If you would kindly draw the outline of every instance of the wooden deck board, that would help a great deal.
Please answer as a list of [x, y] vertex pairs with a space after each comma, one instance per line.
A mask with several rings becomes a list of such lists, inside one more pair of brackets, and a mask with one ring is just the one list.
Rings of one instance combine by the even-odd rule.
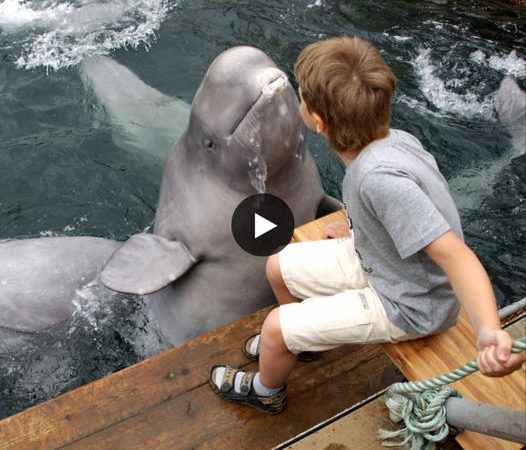
[[213, 394], [204, 378], [200, 386], [131, 418], [87, 437], [74, 444], [64, 447], [68, 449], [135, 448], [175, 449], [192, 448], [245, 448], [246, 442], [251, 442], [254, 448], [270, 448], [344, 409], [351, 402], [356, 402], [372, 394], [385, 384], [381, 379], [381, 373], [388, 362], [379, 346], [332, 351], [329, 360], [301, 365], [289, 382], [289, 406], [284, 413], [276, 416], [265, 416], [251, 409], [224, 402]]
[[[351, 413], [329, 424], [317, 431], [283, 448], [289, 450], [385, 450], [376, 436], [377, 431], [381, 429], [394, 430], [394, 425], [388, 420], [388, 411], [383, 398], [380, 397], [362, 406]], [[445, 442], [438, 445], [438, 450], [458, 450], [462, 448], [451, 438]], [[400, 450], [404, 447], [388, 447], [396, 450]]]
[[114, 424], [125, 420], [141, 412], [165, 402], [174, 397], [202, 385], [208, 374], [210, 356], [239, 365], [246, 364], [246, 360], [240, 352], [238, 343], [260, 325], [267, 313], [267, 309], [222, 327], [219, 332], [206, 334], [187, 343], [183, 349], [179, 346], [89, 384], [0, 421], [0, 448], [7, 449], [34, 448], [57, 448]]
[[0, 449], [52, 449], [56, 448], [101, 449], [128, 449], [245, 448], [264, 449], [273, 447], [382, 389], [394, 381], [392, 364], [379, 345], [342, 347], [325, 353], [319, 361], [299, 364], [289, 384], [289, 407], [281, 415], [268, 417], [248, 408], [223, 402], [213, 393], [207, 384], [208, 372], [213, 364], [227, 362], [239, 366], [255, 367], [243, 357], [240, 347], [244, 337], [258, 329], [268, 310], [263, 310], [155, 356], [147, 360], [10, 417], [0, 422]]

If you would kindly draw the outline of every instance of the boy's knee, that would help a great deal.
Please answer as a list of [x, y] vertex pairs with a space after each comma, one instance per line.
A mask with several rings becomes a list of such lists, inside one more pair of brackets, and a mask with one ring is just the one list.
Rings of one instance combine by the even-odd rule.
[[262, 331], [262, 335], [264, 336], [264, 340], [268, 343], [270, 341], [283, 341], [282, 331], [279, 316], [279, 308], [275, 308], [277, 309], [272, 310], [266, 318], [263, 324]]
[[279, 258], [278, 254], [274, 254], [269, 256], [266, 263], [266, 275], [268, 280], [270, 284], [274, 286], [277, 284], [283, 284], [283, 281], [279, 262]]

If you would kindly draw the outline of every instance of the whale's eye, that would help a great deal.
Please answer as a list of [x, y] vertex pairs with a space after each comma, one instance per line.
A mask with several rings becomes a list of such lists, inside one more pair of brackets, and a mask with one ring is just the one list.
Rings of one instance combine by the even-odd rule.
[[204, 144], [207, 149], [212, 150], [215, 146], [214, 142], [210, 139], [209, 138], [205, 138], [204, 140]]

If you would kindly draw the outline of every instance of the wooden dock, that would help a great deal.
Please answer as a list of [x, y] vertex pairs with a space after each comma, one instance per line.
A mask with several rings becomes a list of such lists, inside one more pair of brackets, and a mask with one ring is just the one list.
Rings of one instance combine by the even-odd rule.
[[[139, 363], [0, 421], [0, 449], [256, 449], [276, 448], [333, 450], [382, 448], [374, 436], [377, 428], [391, 428], [383, 401], [377, 394], [402, 377], [390, 360], [389, 355], [411, 380], [451, 370], [474, 355], [473, 339], [470, 326], [463, 320], [452, 331], [452, 335], [442, 335], [405, 344], [389, 345], [344, 346], [324, 353], [320, 360], [299, 364], [288, 382], [288, 408], [278, 416], [265, 416], [249, 408], [228, 403], [218, 398], [208, 386], [208, 373], [213, 364], [226, 363], [249, 369], [257, 367], [243, 356], [240, 348], [245, 337], [258, 330], [270, 308], [267, 308]], [[525, 409], [526, 387], [525, 373], [519, 371], [507, 377], [492, 379], [478, 375], [467, 386], [455, 386], [469, 398]], [[486, 437], [472, 433], [463, 441], [459, 434], [459, 441], [465, 449], [521, 448], [501, 440], [485, 441]], [[296, 229], [295, 240], [306, 240], [319, 235], [323, 222]], [[514, 333], [524, 334], [525, 320], [515, 323]], [[449, 441], [445, 448], [459, 448]], [[338, 218], [337, 213], [324, 222]]]
[[254, 368], [242, 354], [240, 346], [244, 338], [259, 328], [268, 310], [264, 310], [157, 355], [149, 359], [0, 421], [0, 440], [2, 449], [133, 449], [270, 449], [383, 389], [398, 378], [393, 366], [379, 345], [359, 346], [348, 346], [328, 352], [318, 361], [300, 364], [289, 383], [289, 404], [285, 412], [277, 416], [266, 416], [254, 410], [225, 402], [218, 398], [208, 386], [208, 373], [213, 364], [226, 362], [243, 367]]

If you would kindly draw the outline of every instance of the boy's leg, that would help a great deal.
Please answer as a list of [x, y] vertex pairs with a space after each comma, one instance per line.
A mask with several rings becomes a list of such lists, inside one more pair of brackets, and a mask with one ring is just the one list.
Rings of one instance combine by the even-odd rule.
[[279, 303], [284, 304], [295, 302], [299, 299], [333, 295], [348, 289], [361, 289], [368, 286], [368, 280], [362, 268], [354, 247], [354, 240], [350, 238], [336, 239], [295, 243], [289, 245], [279, 253], [271, 256], [267, 262], [267, 277]]
[[275, 297], [279, 304], [284, 304], [298, 301], [298, 299], [291, 294], [283, 280], [279, 260], [279, 253], [271, 255], [267, 260], [266, 267], [266, 275]]
[[247, 372], [227, 366], [215, 366], [211, 371], [209, 381], [214, 391], [223, 398], [237, 403], [249, 405], [265, 413], [280, 413], [286, 405], [286, 390], [285, 383], [296, 362], [296, 355], [301, 352], [326, 350], [348, 343], [360, 343], [404, 340], [411, 337], [390, 322], [383, 307], [373, 288], [368, 288], [348, 290], [328, 297], [317, 297], [282, 305], [270, 313], [264, 323], [261, 336], [260, 372]]
[[324, 351], [345, 344], [355, 343], [391, 342], [411, 338], [390, 321], [375, 291], [371, 287], [361, 289], [348, 290], [329, 297], [318, 297], [305, 300], [300, 303], [285, 304], [271, 311], [264, 322], [260, 338], [259, 379], [265, 387], [273, 389], [282, 387], [295, 366], [298, 353], [308, 351]]
[[307, 299], [299, 303], [293, 303], [280, 306], [279, 310], [280, 331], [286, 347], [291, 353], [296, 354], [306, 351], [324, 351], [345, 344], [355, 344], [399, 341], [413, 338], [390, 321], [382, 304], [376, 292], [370, 286], [362, 289], [349, 289], [334, 295], [325, 297], [321, 296]]
[[278, 388], [285, 384], [296, 363], [297, 359], [296, 355], [289, 351], [285, 343], [282, 332], [279, 315], [279, 309], [275, 309], [269, 313], [265, 320], [262, 329], [259, 360], [260, 364], [260, 380], [263, 385], [269, 388]]
[[[267, 278], [273, 290], [276, 299], [280, 305], [291, 303], [310, 297], [329, 296], [347, 289], [357, 289], [369, 286], [354, 247], [354, 242], [352, 238], [338, 239], [297, 243], [291, 244], [279, 253], [272, 255], [267, 259], [266, 270]], [[257, 360], [260, 356], [260, 335], [248, 337], [244, 345], [244, 353], [251, 359]], [[302, 352], [298, 356], [301, 361], [308, 361], [317, 359], [318, 352]], [[282, 267], [286, 273], [282, 273]]]

